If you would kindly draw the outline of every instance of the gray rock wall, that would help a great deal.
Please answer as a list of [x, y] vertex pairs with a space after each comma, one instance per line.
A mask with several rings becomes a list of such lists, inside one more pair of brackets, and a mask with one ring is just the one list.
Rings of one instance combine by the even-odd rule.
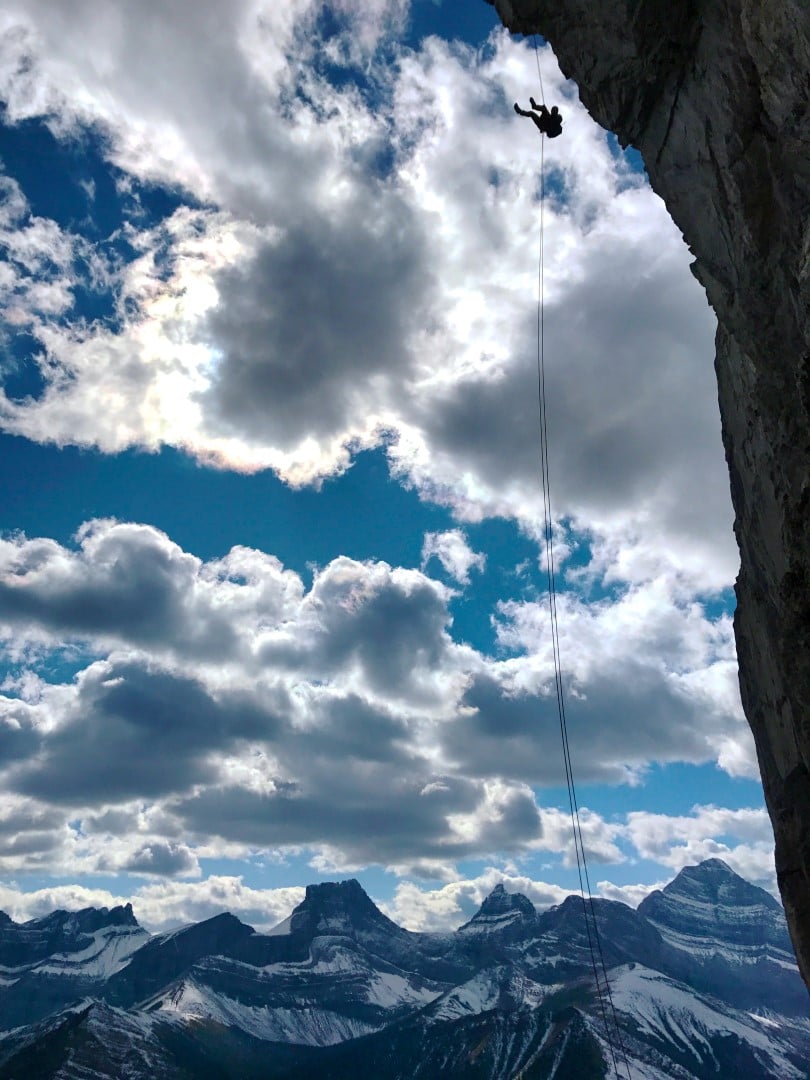
[[653, 188], [661, 195], [695, 256], [693, 269], [717, 315], [716, 366], [723, 431], [741, 560], [735, 624], [743, 705], [754, 735], [767, 803], [775, 831], [778, 880], [802, 974], [810, 987], [810, 475], [810, 98], [810, 4], [805, 0], [490, 0], [510, 31], [541, 34], [551, 43], [564, 74], [578, 83], [581, 99], [596, 120], [642, 153]]

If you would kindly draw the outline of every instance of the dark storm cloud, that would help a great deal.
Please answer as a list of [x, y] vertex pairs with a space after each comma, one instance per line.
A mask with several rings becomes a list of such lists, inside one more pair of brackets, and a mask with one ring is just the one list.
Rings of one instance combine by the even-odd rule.
[[107, 662], [94, 665], [83, 674], [60, 725], [52, 734], [42, 736], [40, 754], [10, 774], [10, 787], [48, 802], [88, 806], [101, 801], [119, 802], [136, 797], [153, 797], [187, 789], [191, 784], [215, 780], [216, 768], [209, 755], [242, 739], [269, 737], [278, 729], [278, 720], [247, 694], [223, 694], [215, 698], [196, 680], [129, 662]]
[[393, 404], [395, 389], [405, 382], [414, 365], [409, 342], [414, 328], [424, 326], [432, 276], [419, 221], [401, 198], [370, 187], [346, 207], [338, 207], [330, 217], [321, 208], [308, 220], [285, 226], [280, 238], [263, 246], [249, 263], [223, 271], [216, 280], [220, 299], [205, 328], [206, 341], [220, 356], [214, 383], [200, 398], [212, 424], [227, 434], [253, 438], [289, 451], [308, 436], [329, 440], [362, 427], [368, 412]]

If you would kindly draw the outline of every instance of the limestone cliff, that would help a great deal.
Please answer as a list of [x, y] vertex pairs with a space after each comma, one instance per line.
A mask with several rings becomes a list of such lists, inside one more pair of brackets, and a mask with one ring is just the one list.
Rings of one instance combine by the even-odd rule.
[[810, 319], [810, 4], [802, 0], [491, 0], [510, 31], [541, 34], [551, 43], [564, 74], [578, 84], [582, 101], [597, 121], [642, 153], [650, 179], [696, 257], [693, 269], [717, 314], [716, 365], [723, 430], [741, 559], [735, 625], [744, 708], [755, 737], [766, 800], [775, 830], [778, 880], [802, 974], [810, 986], [810, 539]]

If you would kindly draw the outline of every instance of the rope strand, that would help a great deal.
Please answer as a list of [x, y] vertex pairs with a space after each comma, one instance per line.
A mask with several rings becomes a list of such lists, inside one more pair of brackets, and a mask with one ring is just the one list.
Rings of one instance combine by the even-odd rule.
[[537, 71], [541, 94], [541, 100], [544, 106], [545, 104], [545, 100], [543, 83], [540, 65], [537, 41], [537, 37], [536, 33], [533, 37]]
[[[541, 179], [540, 234], [538, 270], [537, 333], [537, 372], [540, 438], [540, 458], [543, 495], [544, 533], [549, 610], [557, 705], [574, 845], [588, 946], [601, 1015], [615, 1073], [619, 1077], [619, 1067], [607, 1013], [609, 1009], [628, 1080], [630, 1072], [603, 954], [587, 865], [587, 861], [576, 794], [568, 734], [560, 648], [553, 538], [553, 521], [548, 450], [548, 424], [544, 348], [544, 237], [545, 179], [544, 156], [545, 137], [541, 134]], [[535, 35], [535, 52], [539, 76], [540, 68]], [[540, 76], [541, 96], [543, 90]]]

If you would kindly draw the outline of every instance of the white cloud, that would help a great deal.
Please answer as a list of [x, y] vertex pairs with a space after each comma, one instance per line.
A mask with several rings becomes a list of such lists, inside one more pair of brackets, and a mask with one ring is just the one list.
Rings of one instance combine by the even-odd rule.
[[475, 552], [469, 546], [465, 533], [459, 528], [442, 532], [430, 532], [425, 534], [422, 552], [422, 568], [425, 569], [432, 558], [437, 558], [446, 572], [461, 585], [469, 585], [471, 569], [483, 571], [486, 564], [486, 557], [483, 553]]
[[[751, 736], [742, 714], [736, 678], [731, 620], [708, 620], [702, 608], [673, 594], [670, 578], [621, 591], [612, 597], [588, 603], [567, 591], [558, 594], [559, 640], [571, 753], [578, 780], [639, 783], [650, 762], [687, 761], [697, 764], [715, 760], [734, 775], [756, 776]], [[445, 752], [469, 771], [499, 771], [535, 782], [560, 782], [556, 699], [553, 693], [554, 663], [546, 602], [511, 602], [500, 605], [498, 635], [500, 644], [521, 654], [474, 671], [456, 725], [441, 732]]]
[[497, 884], [503, 884], [508, 893], [520, 892], [529, 898], [540, 911], [564, 901], [569, 892], [557, 886], [534, 880], [524, 875], [509, 873], [494, 867], [488, 867], [477, 878], [454, 881], [437, 889], [423, 889], [408, 880], [397, 885], [392, 902], [381, 905], [386, 914], [400, 925], [414, 931], [452, 931], [470, 919]]
[[61, 316], [71, 308], [73, 303], [73, 289], [79, 279], [73, 264], [80, 255], [86, 258], [90, 253], [89, 246], [76, 237], [63, 231], [51, 220], [33, 215], [18, 182], [7, 176], [0, 175], [0, 248], [4, 253], [4, 260], [0, 274], [0, 312], [5, 323], [16, 330], [29, 328], [39, 320]]
[[[168, 650], [179, 656], [226, 660], [240, 654], [244, 660], [261, 626], [282, 626], [302, 601], [303, 587], [299, 577], [283, 568], [276, 558], [236, 546], [224, 558], [205, 563], [180, 549], [158, 530], [148, 526], [104, 520], [86, 523], [77, 534], [78, 550], [68, 549], [48, 539], [0, 538], [0, 624], [7, 636], [48, 635], [55, 642], [80, 638], [106, 649], [122, 643], [158, 654]], [[251, 638], [239, 642], [243, 629]]]
[[[600, 815], [581, 805], [577, 815], [577, 830], [585, 850], [586, 860], [591, 863], [622, 863], [625, 858], [616, 842], [622, 835], [623, 830], [620, 824], [608, 822]], [[538, 849], [561, 855], [564, 865], [571, 867], [577, 865], [577, 855], [573, 841], [573, 828], [570, 813], [555, 809], [544, 809], [542, 813], [543, 839]]]
[[18, 922], [45, 916], [57, 908], [71, 911], [89, 907], [112, 907], [132, 902], [134, 914], [142, 926], [154, 934], [181, 925], [206, 919], [227, 911], [261, 931], [268, 930], [285, 918], [304, 897], [304, 888], [284, 887], [276, 889], [256, 889], [245, 885], [241, 877], [213, 875], [200, 882], [166, 882], [142, 887], [130, 896], [116, 895], [105, 889], [77, 885], [57, 885], [26, 892], [15, 886], [0, 884], [0, 908]]
[[294, 907], [304, 899], [304, 889], [300, 887], [285, 887], [274, 889], [257, 889], [247, 886], [240, 876], [211, 875], [201, 882], [164, 882], [140, 888], [132, 899], [136, 916], [150, 929], [164, 928], [181, 923], [197, 921], [228, 911], [259, 930], [268, 930], [288, 916]]
[[720, 858], [741, 876], [777, 893], [773, 853], [773, 830], [765, 808], [730, 809], [707, 805], [694, 807], [689, 815], [668, 815], [637, 811], [628, 814], [625, 834], [640, 856], [675, 870], [697, 863], [708, 858]]
[[603, 898], [623, 903], [635, 908], [652, 892], [662, 889], [668, 884], [667, 880], [646, 884], [617, 885], [607, 880], [597, 882], [597, 893]]
[[[425, 496], [451, 504], [460, 516], [511, 515], [536, 534], [539, 511], [533, 329], [539, 139], [509, 108], [533, 81], [531, 53], [501, 31], [481, 53], [432, 38], [374, 66], [381, 35], [390, 37], [408, 9], [400, 0], [339, 4], [343, 29], [328, 45], [333, 62], [360, 64], [376, 88], [373, 106], [353, 85], [330, 86], [315, 59], [317, 5], [299, 0], [293, 5], [232, 4], [224, 21], [218, 5], [200, 4], [192, 22], [178, 3], [150, 14], [111, 8], [106, 17], [37, 2], [7, 9], [4, 81], [11, 119], [42, 114], [68, 132], [78, 123], [101, 125], [114, 161], [131, 175], [186, 187], [217, 210], [182, 211], [138, 240], [145, 254], [122, 278], [130, 312], [116, 331], [52, 325], [37, 331], [49, 354], [53, 383], [40, 402], [2, 407], [5, 428], [35, 438], [95, 445], [111, 452], [130, 445], [177, 445], [220, 467], [275, 470], [291, 483], [307, 483], [345, 468], [355, 449], [387, 440], [393, 468]], [[566, 136], [547, 147], [550, 192], [556, 193], [546, 212], [548, 384], [555, 511], [592, 534], [596, 572], [633, 583], [666, 574], [696, 589], [727, 586], [736, 570], [712, 369], [712, 317], [688, 270], [688, 253], [658, 198], [615, 157], [543, 50], [547, 93], [564, 102]], [[157, 273], [151, 258], [161, 248], [170, 257], [170, 274]], [[26, 51], [32, 58], [24, 73], [17, 62]]]
[[[538, 803], [532, 787], [561, 784], [563, 769], [552, 691], [554, 675], [541, 604], [503, 604], [499, 634], [513, 655], [494, 659], [454, 640], [449, 632], [451, 590], [418, 570], [338, 557], [316, 573], [310, 588], [271, 555], [241, 547], [208, 563], [190, 555], [153, 527], [109, 521], [90, 522], [77, 533], [75, 548], [21, 535], [0, 541], [0, 594], [6, 638], [27, 667], [5, 682], [0, 704], [5, 785], [19, 796], [60, 810], [42, 829], [10, 828], [4, 864], [8, 870], [63, 865], [192, 876], [200, 856], [306, 846], [320, 867], [346, 872], [374, 861], [404, 874], [451, 878], [458, 858], [547, 850], [572, 861], [568, 816]], [[711, 623], [697, 606], [680, 603], [655, 583], [591, 605], [560, 596], [572, 756], [578, 781], [640, 782], [650, 761], [718, 761], [746, 730], [730, 691], [732, 649], [728, 620]], [[590, 859], [609, 863], [623, 860], [620, 830], [583, 807], [580, 820]], [[67, 645], [87, 659], [72, 682], [49, 683], [36, 674], [37, 655]], [[81, 835], [67, 823], [78, 818], [86, 823]]]
[[129, 898], [112, 894], [108, 890], [82, 886], [75, 884], [52, 886], [30, 891], [24, 891], [12, 885], [0, 884], [0, 908], [16, 922], [42, 917], [57, 909], [72, 910], [80, 910], [87, 907], [113, 907], [127, 903]]
[[[48, 390], [35, 402], [0, 401], [3, 428], [42, 441], [95, 446], [106, 452], [171, 444], [223, 469], [273, 469], [290, 484], [314, 483], [346, 468], [358, 448], [386, 444], [395, 475], [468, 521], [503, 514], [537, 538], [540, 518], [534, 336], [539, 141], [510, 108], [533, 82], [534, 55], [500, 31], [480, 53], [432, 39], [411, 53], [391, 40], [408, 9], [403, 0], [340, 0], [341, 30], [328, 44], [329, 62], [362, 67], [373, 101], [348, 79], [336, 88], [323, 73], [314, 2], [213, 4], [126, 6], [11, 0], [0, 17], [0, 88], [10, 121], [42, 116], [63, 139], [93, 127], [128, 187], [143, 179], [191, 193], [205, 208], [182, 207], [161, 224], [126, 230], [138, 256], [117, 273], [46, 219], [30, 217], [22, 191], [8, 182], [2, 229], [15, 270], [0, 279], [4, 305], [27, 323], [47, 354]], [[206, 564], [148, 526], [96, 521], [68, 548], [46, 538], [2, 542], [3, 620], [15, 657], [67, 643], [92, 654], [74, 682], [48, 687], [29, 675], [4, 688], [2, 739], [10, 784], [34, 806], [41, 827], [11, 831], [6, 867], [101, 866], [194, 872], [196, 854], [294, 845], [336, 869], [380, 861], [403, 872], [451, 875], [458, 859], [497, 850], [567, 852], [563, 823], [536, 802], [531, 786], [560, 783], [550, 649], [540, 604], [503, 604], [498, 617], [499, 642], [517, 655], [495, 661], [451, 640], [448, 591], [424, 572], [433, 554], [461, 585], [484, 563], [459, 528], [426, 536], [423, 571], [338, 558], [319, 572], [310, 591], [269, 554], [240, 548]], [[566, 137], [547, 145], [546, 326], [554, 508], [590, 546], [591, 560], [565, 583], [607, 598], [587, 604], [562, 591], [559, 604], [575, 766], [580, 779], [639, 783], [651, 761], [716, 761], [732, 775], [753, 775], [755, 755], [740, 711], [730, 622], [708, 619], [694, 597], [729, 585], [736, 567], [712, 371], [712, 317], [688, 270], [689, 255], [660, 202], [611, 150], [543, 50], [546, 91], [564, 104]], [[117, 292], [117, 324], [84, 326], [66, 321], [76, 256]], [[718, 853], [720, 819], [689, 832], [662, 825], [658, 862]], [[82, 840], [68, 824], [68, 812], [102, 816], [139, 800], [149, 805], [150, 826], [126, 822]], [[594, 815], [585, 821], [594, 856], [616, 861], [620, 836], [652, 853], [641, 818], [623, 834]], [[769, 873], [761, 838], [732, 847], [738, 865]]]

